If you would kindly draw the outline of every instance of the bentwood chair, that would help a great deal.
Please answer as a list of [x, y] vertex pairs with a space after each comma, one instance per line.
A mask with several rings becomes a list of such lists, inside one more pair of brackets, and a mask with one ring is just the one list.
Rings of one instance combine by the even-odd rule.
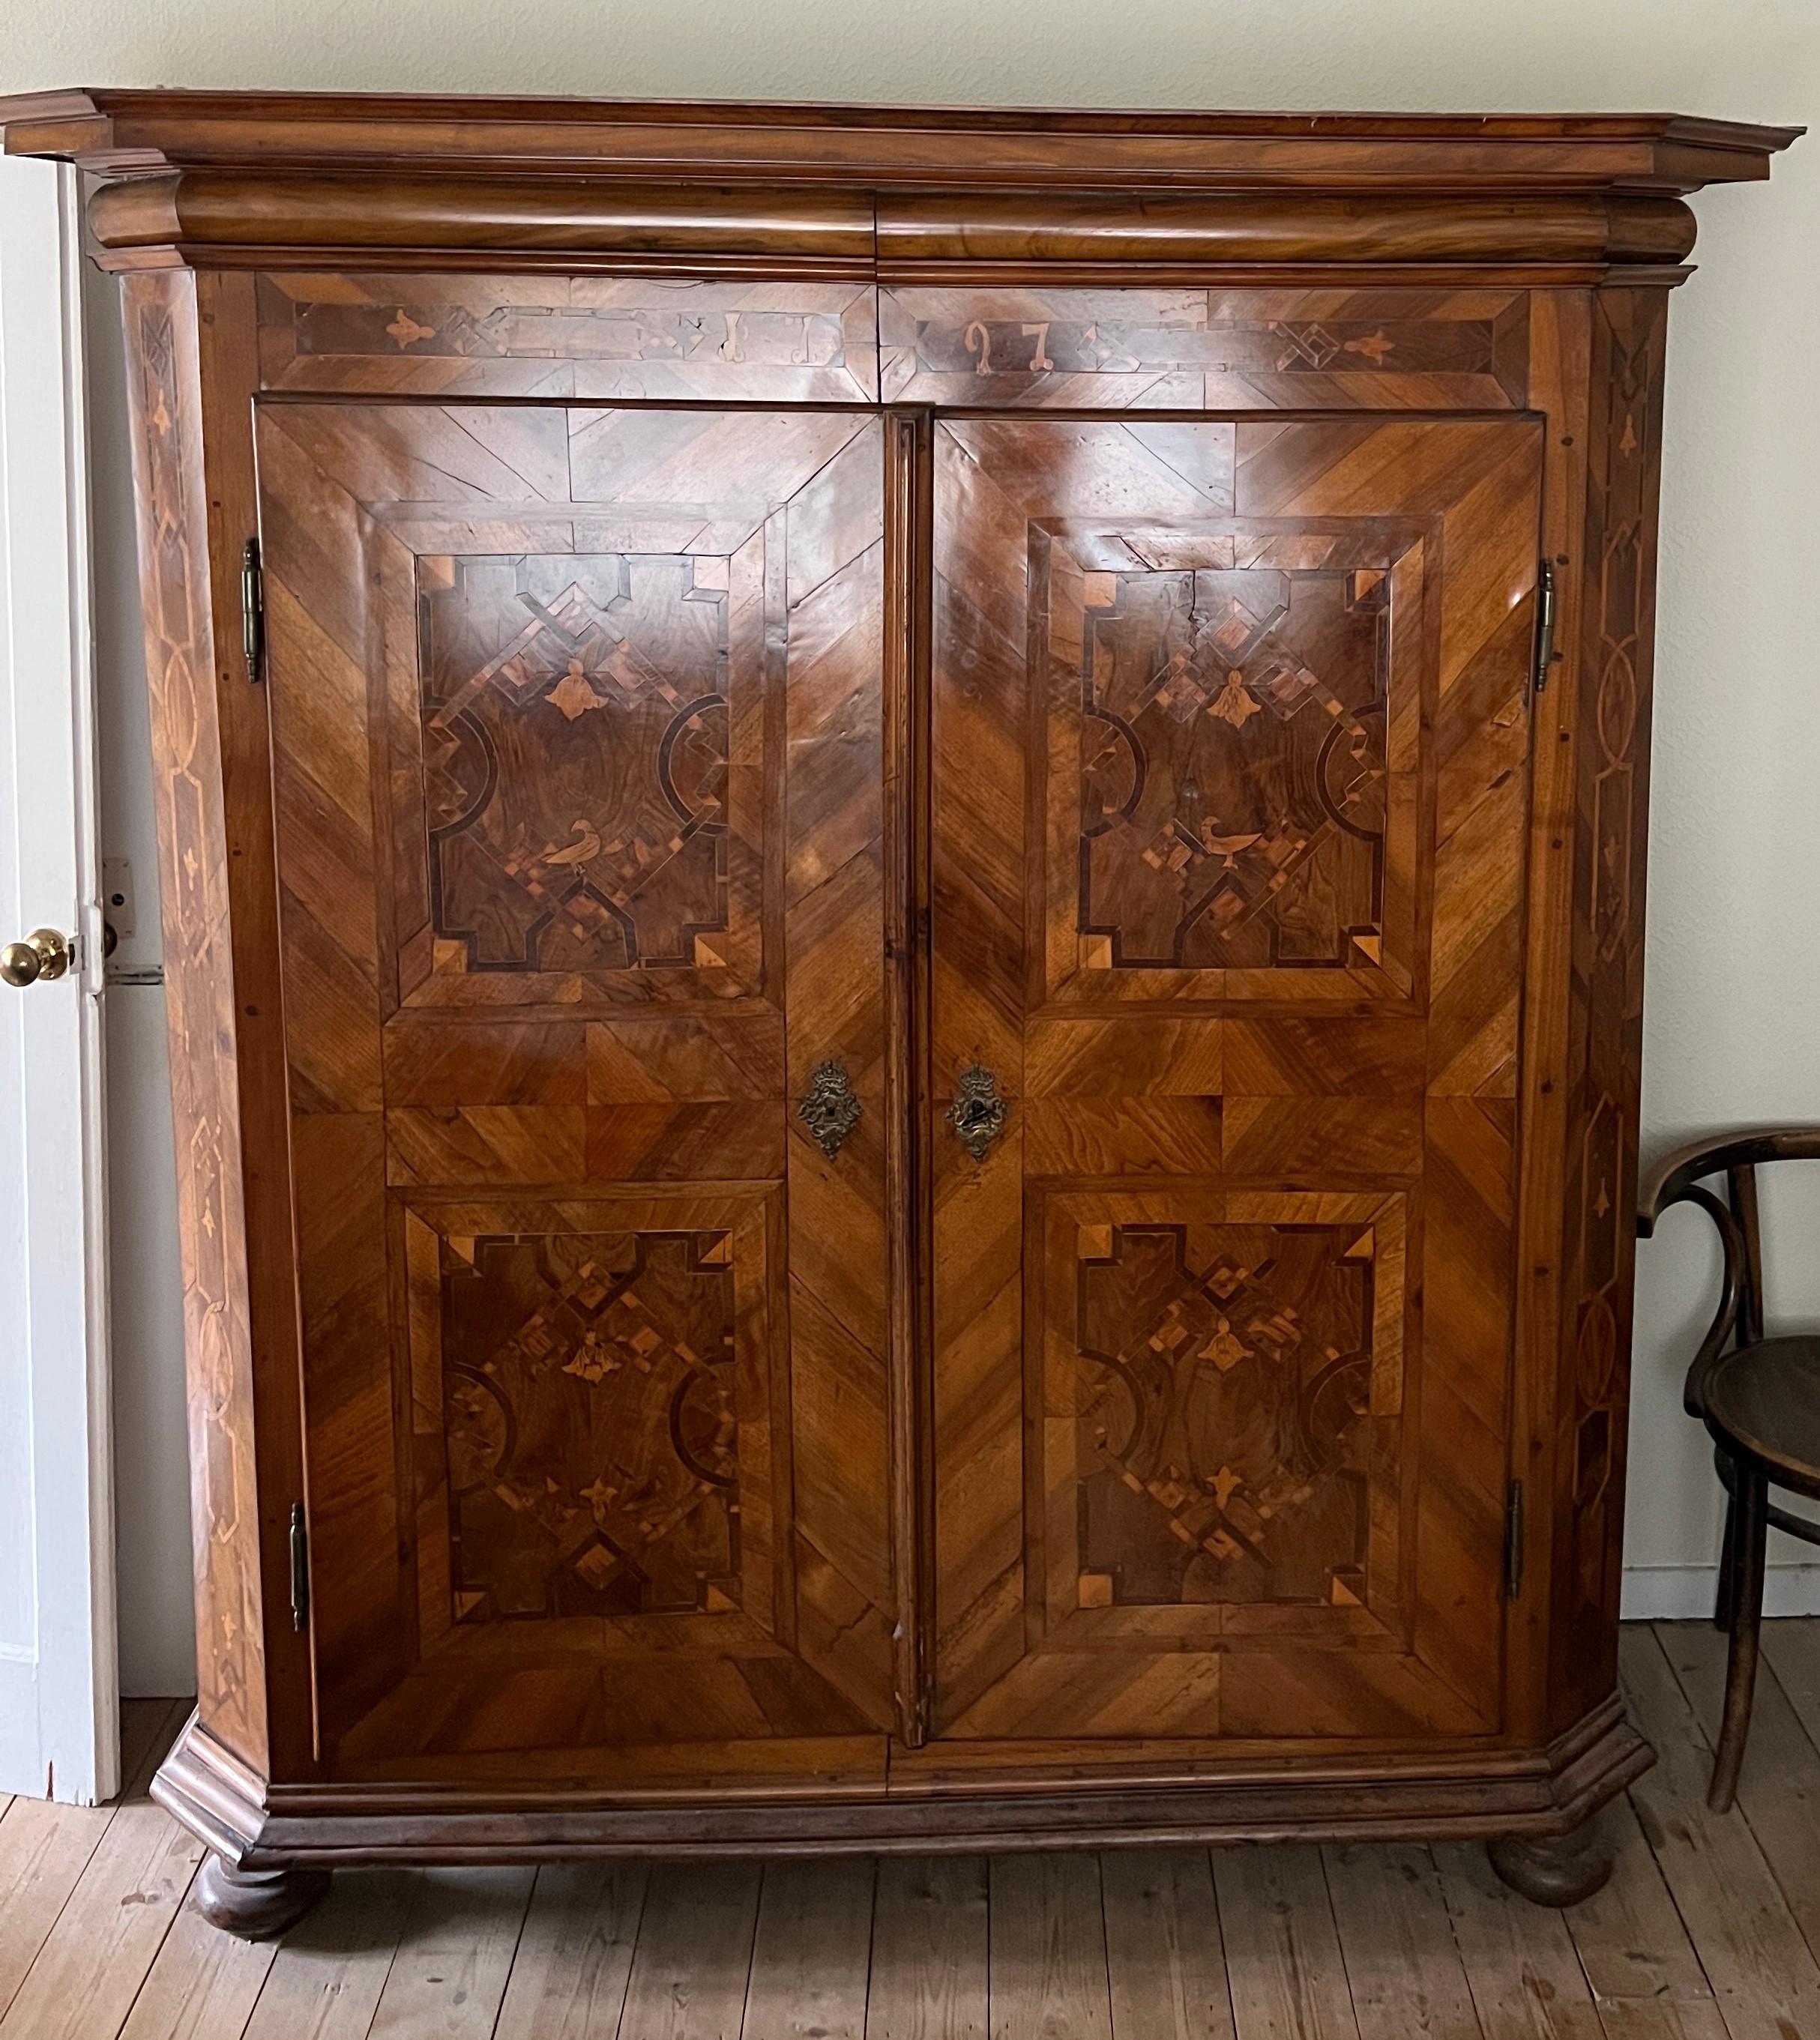
[[[1715, 1621], [1731, 1635], [1723, 1721], [1708, 1801], [1713, 1810], [1724, 1812], [1733, 1802], [1748, 1732], [1758, 1656], [1767, 1534], [1772, 1527], [1810, 1543], [1820, 1544], [1820, 1527], [1769, 1503], [1770, 1486], [1820, 1500], [1820, 1336], [1764, 1337], [1763, 1262], [1756, 1180], [1757, 1167], [1772, 1161], [1820, 1159], [1820, 1127], [1745, 1133], [1702, 1141], [1670, 1154], [1645, 1174], [1639, 1188], [1639, 1232], [1648, 1238], [1662, 1212], [1677, 1203], [1695, 1203], [1711, 1218], [1719, 1231], [1723, 1259], [1719, 1306], [1687, 1375], [1683, 1398], [1689, 1414], [1702, 1418], [1714, 1441], [1716, 1468], [1729, 1496]], [[1725, 1197], [1701, 1186], [1704, 1181], [1723, 1174]]]

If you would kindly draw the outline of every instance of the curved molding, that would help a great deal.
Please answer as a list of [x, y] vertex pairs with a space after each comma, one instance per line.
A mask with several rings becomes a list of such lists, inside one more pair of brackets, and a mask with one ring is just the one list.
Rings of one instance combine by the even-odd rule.
[[980, 193], [878, 200], [877, 226], [881, 272], [907, 275], [924, 263], [1175, 265], [1651, 262], [1677, 265], [1692, 251], [1696, 225], [1690, 209], [1678, 200], [1600, 195], [1458, 197], [1414, 194], [1236, 192], [1188, 197], [1087, 194], [1077, 196]]
[[863, 197], [831, 190], [638, 185], [529, 175], [511, 177], [413, 177], [367, 173], [185, 171], [129, 179], [101, 188], [90, 204], [91, 223], [101, 245], [116, 252], [169, 245], [196, 250], [257, 250], [262, 260], [305, 249], [314, 262], [327, 250], [456, 250], [695, 257], [761, 255], [836, 271], [870, 272], [874, 243], [872, 209]]
[[190, 170], [128, 178], [101, 188], [90, 205], [95, 238], [120, 266], [143, 266], [146, 258], [208, 266], [360, 265], [376, 259], [432, 268], [448, 264], [600, 263], [625, 272], [647, 264], [704, 270], [748, 269], [889, 281], [978, 273], [1197, 272], [1281, 266], [1346, 270], [1569, 268], [1597, 276], [1617, 265], [1680, 265], [1693, 248], [1695, 218], [1679, 199], [1602, 193], [1456, 198], [1405, 193], [1232, 192], [1189, 196], [1102, 193], [874, 195], [824, 188], [640, 185], [528, 175], [516, 177]]

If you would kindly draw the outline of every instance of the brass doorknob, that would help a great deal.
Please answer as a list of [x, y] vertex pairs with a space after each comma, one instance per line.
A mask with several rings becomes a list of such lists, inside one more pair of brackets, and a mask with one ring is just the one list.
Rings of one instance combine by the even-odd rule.
[[72, 941], [53, 929], [40, 928], [24, 939], [0, 947], [0, 978], [10, 985], [21, 989], [40, 980], [51, 981], [63, 976], [71, 967]]

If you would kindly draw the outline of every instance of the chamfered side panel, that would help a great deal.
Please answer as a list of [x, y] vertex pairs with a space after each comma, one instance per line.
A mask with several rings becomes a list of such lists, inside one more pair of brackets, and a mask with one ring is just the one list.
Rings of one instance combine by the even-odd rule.
[[[318, 1686], [326, 1742], [355, 1770], [550, 1751], [678, 1751], [872, 1737], [890, 1719], [889, 1560], [871, 1477], [885, 1463], [883, 1254], [828, 1281], [856, 1228], [882, 1234], [880, 884], [881, 426], [849, 416], [275, 406], [260, 418], [293, 1126], [300, 1229]], [[799, 1076], [838, 1061], [865, 1132], [824, 1155], [795, 1116]]]
[[1557, 1396], [1555, 1491], [1557, 1559], [1552, 1585], [1551, 1710], [1556, 1720], [1575, 1719], [1611, 1692], [1616, 1680], [1616, 1630], [1621, 1578], [1624, 1472], [1633, 1271], [1642, 1022], [1644, 877], [1666, 292], [1624, 289], [1593, 295], [1580, 672], [1570, 1018], [1564, 1298]]
[[937, 436], [934, 1079], [944, 1107], [977, 1066], [1007, 1106], [1003, 1131], [977, 1154], [938, 1135], [935, 1422], [939, 1725], [950, 1737], [1409, 1735], [1484, 1732], [1501, 1708], [1501, 1541], [1507, 1450], [1517, 1000], [1539, 446], [1529, 423], [1192, 424], [1131, 421], [948, 421]]
[[268, 1726], [242, 1149], [221, 749], [211, 622], [195, 278], [185, 272], [128, 278], [123, 295], [154, 762], [184, 1292], [189, 1441], [196, 1525], [199, 1718], [209, 1733], [256, 1770], [266, 1764]]

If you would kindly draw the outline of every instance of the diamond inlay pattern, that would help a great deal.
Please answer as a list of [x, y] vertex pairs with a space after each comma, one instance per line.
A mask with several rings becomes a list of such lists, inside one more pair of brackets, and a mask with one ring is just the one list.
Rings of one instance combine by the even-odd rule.
[[1383, 570], [1294, 571], [1255, 566], [1144, 573], [1089, 573], [1085, 585], [1079, 918], [1083, 962], [1111, 968], [1334, 967], [1382, 959], [1389, 577]]
[[1350, 1604], [1362, 1600], [1369, 1527], [1366, 1488], [1375, 1240], [1372, 1225], [1155, 1224], [1082, 1225], [1077, 1245], [1080, 1593], [1083, 1605], [1259, 1601]]
[[443, 1364], [451, 1536], [451, 1587], [456, 1620], [729, 1608], [737, 1604], [740, 1551], [732, 1237], [719, 1231], [444, 1239], [442, 1243]]
[[727, 561], [717, 557], [608, 554], [463, 558], [422, 563], [422, 705], [433, 927], [440, 941], [462, 945], [469, 971], [601, 970], [719, 965], [728, 919], [725, 798], [727, 764]]

